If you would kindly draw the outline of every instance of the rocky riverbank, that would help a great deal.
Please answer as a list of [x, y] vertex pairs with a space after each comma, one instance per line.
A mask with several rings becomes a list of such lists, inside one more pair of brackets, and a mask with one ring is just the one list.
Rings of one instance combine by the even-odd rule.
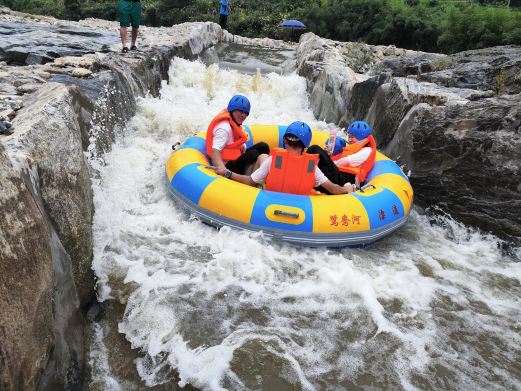
[[[147, 94], [157, 95], [174, 55], [192, 59], [217, 43], [221, 31], [218, 25], [211, 23], [186, 24], [170, 28], [142, 29], [139, 52], [120, 55], [116, 23], [97, 20], [85, 20], [77, 23], [27, 15], [0, 9], [0, 32], [2, 39], [0, 70], [0, 164], [1, 188], [0, 269], [2, 277], [0, 305], [2, 312], [0, 323], [0, 389], [58, 389], [79, 387], [84, 382], [85, 366], [83, 343], [83, 311], [94, 299], [94, 277], [91, 270], [92, 250], [92, 222], [93, 210], [91, 177], [95, 174], [87, 161], [110, 149], [117, 131], [125, 131], [125, 123], [134, 115], [137, 97]], [[228, 34], [224, 38], [232, 42], [235, 38]], [[98, 45], [101, 36], [104, 45]]]
[[459, 53], [450, 56], [430, 53], [419, 53], [391, 47], [371, 46], [359, 43], [344, 43], [329, 41], [309, 33], [301, 38], [297, 53], [298, 73], [307, 78], [314, 113], [320, 119], [345, 125], [355, 119], [365, 119], [373, 126], [379, 148], [401, 164], [410, 175], [417, 201], [424, 206], [437, 206], [460, 221], [493, 233], [503, 238], [518, 241], [521, 234], [521, 185], [519, 178], [521, 165], [521, 47], [498, 47]]
[[[0, 287], [0, 389], [53, 389], [80, 387], [86, 377], [82, 327], [86, 310], [94, 300], [94, 277], [91, 270], [93, 201], [91, 189], [97, 158], [110, 149], [118, 132], [124, 132], [126, 123], [136, 111], [136, 99], [147, 94], [157, 96], [173, 56], [195, 59], [200, 56], [210, 59], [221, 34], [220, 27], [213, 23], [189, 23], [166, 28], [141, 28], [139, 51], [121, 55], [116, 23], [98, 20], [71, 22], [20, 14], [6, 9], [0, 9], [0, 205], [0, 274], [2, 283]], [[521, 49], [512, 47], [460, 53], [453, 56], [413, 52], [395, 48], [328, 41], [309, 33], [302, 37], [297, 49], [296, 71], [306, 78], [314, 112], [318, 118], [344, 125], [354, 119], [366, 119], [374, 126], [380, 147], [409, 170], [417, 198], [425, 205], [439, 205], [460, 220], [507, 237], [521, 236], [519, 210], [521, 187], [518, 178], [520, 166], [520, 77]], [[278, 48], [295, 45], [264, 39], [248, 39], [225, 33], [223, 41]]]

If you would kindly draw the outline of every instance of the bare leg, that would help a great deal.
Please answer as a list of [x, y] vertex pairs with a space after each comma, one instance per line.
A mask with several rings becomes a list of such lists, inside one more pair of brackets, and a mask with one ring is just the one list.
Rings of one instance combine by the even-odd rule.
[[138, 27], [132, 27], [132, 33], [131, 31], [132, 41], [132, 46], [135, 46], [138, 35]]
[[269, 156], [268, 154], [261, 154], [257, 159], [257, 160], [253, 167], [253, 171], [257, 170], [260, 166]]
[[244, 175], [249, 175], [259, 168], [262, 163], [267, 159], [269, 155], [267, 154], [262, 154], [260, 155], [259, 155], [255, 163], [251, 165], [249, 165], [245, 171]]
[[120, 27], [120, 35], [123, 48], [126, 47], [127, 32], [127, 28], [125, 27]]

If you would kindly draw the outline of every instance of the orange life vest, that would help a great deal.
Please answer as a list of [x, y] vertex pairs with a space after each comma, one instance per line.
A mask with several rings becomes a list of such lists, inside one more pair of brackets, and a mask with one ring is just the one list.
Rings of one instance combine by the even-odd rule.
[[369, 135], [366, 139], [354, 144], [349, 144], [345, 147], [343, 149], [341, 153], [332, 157], [335, 161], [358, 152], [368, 144], [371, 148], [371, 152], [368, 158], [361, 165], [357, 166], [338, 166], [339, 170], [344, 172], [351, 173], [358, 176], [360, 182], [364, 182], [366, 178], [368, 173], [372, 168], [374, 164], [375, 160], [376, 152], [376, 144], [374, 139], [372, 135]]
[[212, 154], [212, 149], [214, 134], [214, 128], [220, 121], [227, 120], [231, 126], [232, 130], [233, 140], [231, 144], [225, 146], [221, 152], [221, 156], [224, 161], [236, 160], [241, 154], [241, 147], [247, 140], [246, 134], [242, 128], [243, 127], [238, 125], [232, 120], [231, 113], [224, 109], [215, 117], [213, 119], [209, 125], [206, 136], [206, 150], [209, 157], [211, 158]]
[[318, 162], [318, 154], [310, 154], [294, 155], [289, 153], [285, 149], [279, 148], [274, 148], [271, 152], [272, 159], [269, 173], [266, 179], [265, 190], [296, 194], [307, 195], [311, 194], [315, 185], [315, 172]]

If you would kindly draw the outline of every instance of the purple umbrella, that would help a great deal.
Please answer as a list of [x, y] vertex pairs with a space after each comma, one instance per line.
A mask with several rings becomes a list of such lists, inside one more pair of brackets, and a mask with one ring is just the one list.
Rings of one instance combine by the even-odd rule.
[[297, 29], [300, 28], [304, 29], [306, 28], [305, 24], [297, 20], [288, 20], [279, 24], [280, 27], [297, 28]]

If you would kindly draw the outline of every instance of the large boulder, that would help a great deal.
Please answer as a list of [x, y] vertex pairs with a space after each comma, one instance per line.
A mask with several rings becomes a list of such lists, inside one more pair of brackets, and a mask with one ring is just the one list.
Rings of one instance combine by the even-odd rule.
[[[111, 69], [104, 69], [97, 72], [91, 77], [87, 79], [81, 79], [66, 75], [56, 75], [52, 77], [52, 81], [62, 84], [69, 85], [74, 97], [74, 111], [76, 112], [83, 148], [93, 156], [100, 156], [104, 153], [110, 151], [115, 140], [118, 128], [134, 115], [136, 108], [136, 100], [126, 78], [132, 79], [134, 74], [130, 68], [126, 76], [121, 72], [115, 72]], [[155, 87], [161, 80], [159, 76], [156, 82], [150, 87]]]
[[391, 79], [390, 74], [384, 72], [369, 78], [367, 80], [357, 83], [352, 87], [351, 94], [344, 116], [342, 120], [342, 124], [348, 124], [356, 120], [362, 119], [366, 117], [374, 99], [381, 86], [390, 83]]
[[0, 143], [0, 222], [0, 274], [1, 278], [0, 293], [0, 390], [35, 390], [47, 363], [53, 343], [53, 262], [50, 235], [44, 216], [26, 186], [18, 170], [13, 167]]
[[92, 257], [92, 226], [93, 205], [90, 175], [83, 148], [80, 125], [78, 121], [79, 116], [75, 109], [77, 100], [80, 96], [76, 88], [53, 83], [48, 83], [28, 101], [13, 122], [16, 132], [7, 144], [14, 145], [21, 145], [37, 166], [40, 180], [40, 191], [48, 214], [53, 222], [62, 243], [71, 258], [73, 273], [80, 300], [84, 303], [88, 302], [93, 296], [94, 277], [90, 266]]
[[347, 105], [349, 93], [353, 78], [353, 73], [347, 68], [338, 68], [330, 66], [326, 66], [319, 74], [311, 90], [311, 97], [313, 114], [318, 118], [327, 122], [339, 123], [344, 113], [343, 108]]
[[409, 75], [416, 75], [428, 72], [434, 72], [447, 67], [451, 64], [451, 60], [449, 56], [441, 54], [433, 53], [418, 52], [403, 55], [402, 53], [388, 56], [382, 59], [382, 67], [388, 72], [397, 77], [405, 77]]
[[[374, 94], [372, 102], [368, 102], [367, 98], [353, 94], [350, 102], [366, 102], [370, 104], [363, 118], [373, 125], [379, 146], [386, 146], [392, 138], [400, 123], [412, 106], [422, 103], [426, 103], [433, 106], [449, 106], [457, 104], [464, 104], [471, 100], [475, 100], [491, 96], [492, 94], [487, 92], [468, 89], [441, 87], [433, 83], [419, 82], [413, 79], [405, 78], [392, 78], [389, 82], [381, 85]], [[382, 76], [375, 81], [386, 80], [386, 76]], [[365, 89], [354, 89], [354, 92], [365, 91]]]
[[306, 78], [308, 91], [310, 92], [312, 109], [315, 117], [328, 122], [340, 123], [344, 115], [345, 109], [349, 100], [350, 90], [355, 83], [365, 80], [368, 76], [357, 74], [348, 66], [348, 61], [346, 57], [332, 41], [323, 39], [311, 33], [302, 35], [296, 52], [297, 73]]
[[495, 233], [503, 237], [521, 237], [521, 164], [521, 94], [493, 97], [464, 103], [441, 106], [435, 106], [424, 103], [414, 106], [406, 115], [385, 151], [391, 156], [398, 157], [411, 173], [411, 180], [417, 198], [423, 205], [438, 205], [444, 210], [456, 216], [460, 221]]

